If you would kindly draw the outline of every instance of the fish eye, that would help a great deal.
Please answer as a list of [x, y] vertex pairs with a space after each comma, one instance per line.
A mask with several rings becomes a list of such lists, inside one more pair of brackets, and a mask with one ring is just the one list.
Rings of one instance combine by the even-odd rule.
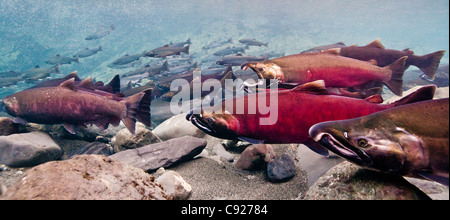
[[358, 140], [358, 146], [362, 148], [364, 148], [368, 146], [368, 141], [366, 139], [362, 138], [361, 138], [359, 139]]
[[214, 122], [214, 119], [210, 117], [209, 117], [205, 119], [206, 123], [211, 124]]

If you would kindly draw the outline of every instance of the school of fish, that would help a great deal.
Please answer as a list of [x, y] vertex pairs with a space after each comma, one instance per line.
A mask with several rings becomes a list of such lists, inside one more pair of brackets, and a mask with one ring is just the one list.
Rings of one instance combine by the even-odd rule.
[[[386, 49], [378, 39], [365, 46], [347, 46], [342, 42], [317, 47], [292, 55], [277, 54], [274, 59], [270, 53], [259, 56], [243, 55], [249, 47], [269, 47], [269, 43], [250, 38], [238, 40], [241, 45], [232, 45], [234, 40], [214, 41], [202, 47], [203, 51], [216, 50], [211, 59], [215, 66], [202, 70], [201, 78], [196, 78], [194, 73], [201, 64], [192, 62], [190, 51], [191, 38], [185, 41], [167, 44], [153, 49], [130, 55], [125, 53], [107, 66], [118, 70], [137, 66], [132, 71], [115, 76], [108, 84], [96, 82], [90, 77], [83, 80], [79, 78], [76, 71], [64, 77], [45, 80], [52, 74], [60, 74], [60, 65], [79, 63], [81, 58], [87, 58], [104, 50], [102, 46], [80, 50], [71, 57], [55, 55], [45, 61], [53, 67], [43, 68], [37, 66], [23, 73], [10, 72], [0, 73], [6, 80], [3, 85], [8, 86], [21, 81], [36, 84], [31, 87], [3, 98], [0, 103], [6, 113], [14, 117], [14, 123], [62, 124], [69, 133], [76, 133], [78, 128], [93, 125], [106, 130], [109, 125], [118, 126], [121, 120], [131, 133], [135, 134], [135, 123], [139, 121], [152, 128], [151, 108], [154, 101], [169, 102], [180, 92], [171, 90], [171, 83], [177, 79], [186, 80], [193, 100], [193, 86], [212, 87], [211, 80], [218, 80], [223, 87], [226, 80], [260, 79], [253, 83], [243, 82], [241, 87], [234, 88], [234, 93], [244, 89], [243, 95], [230, 98], [223, 93], [219, 94], [221, 102], [214, 106], [206, 106], [192, 109], [185, 118], [205, 133], [223, 139], [246, 141], [252, 143], [269, 143], [274, 144], [295, 143], [304, 144], [317, 153], [328, 157], [330, 151], [362, 167], [385, 173], [429, 179], [448, 186], [449, 169], [449, 118], [448, 99], [433, 100], [436, 85], [426, 86], [392, 104], [384, 104], [381, 95], [384, 85], [396, 95], [401, 96], [403, 92], [403, 74], [410, 65], [418, 67], [429, 80], [433, 80], [445, 51], [439, 51], [422, 56], [416, 55], [409, 49], [401, 50]], [[116, 28], [112, 25], [109, 29], [102, 27], [84, 40], [98, 40], [107, 36]], [[156, 63], [140, 65], [141, 58], [162, 59]], [[267, 103], [276, 96], [275, 109], [266, 109]], [[244, 73], [236, 74], [232, 66], [238, 66]], [[211, 92], [201, 90], [201, 100]], [[266, 119], [275, 119], [270, 123], [261, 123]]]

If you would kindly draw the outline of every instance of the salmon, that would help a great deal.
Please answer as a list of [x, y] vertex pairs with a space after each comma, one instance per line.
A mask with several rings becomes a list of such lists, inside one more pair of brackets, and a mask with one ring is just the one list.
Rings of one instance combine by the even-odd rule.
[[94, 124], [102, 129], [106, 129], [109, 125], [118, 126], [121, 120], [133, 135], [135, 131], [135, 123], [137, 119], [147, 125], [150, 125], [150, 112], [151, 90], [146, 90], [120, 101], [117, 101], [107, 96], [97, 94], [93, 91], [86, 90], [93, 85], [91, 85], [82, 90], [83, 84], [77, 86], [73, 83], [76, 79], [72, 78], [55, 87], [47, 87], [24, 90], [4, 98], [1, 102], [5, 111], [9, 114], [15, 117], [14, 122], [21, 123], [32, 122], [42, 124], [63, 124], [67, 131], [73, 134], [78, 126], [84, 126], [88, 124]]
[[337, 48], [326, 50], [323, 52], [331, 53], [335, 53], [342, 56], [356, 59], [366, 61], [375, 60], [378, 66], [383, 67], [388, 65], [400, 58], [404, 56], [409, 57], [406, 61], [405, 68], [406, 69], [411, 65], [415, 66], [422, 70], [429, 78], [434, 79], [436, 71], [439, 65], [441, 59], [444, 55], [446, 51], [444, 50], [438, 51], [422, 56], [414, 55], [414, 52], [409, 49], [402, 50], [402, 51], [387, 49], [383, 46], [379, 39], [378, 39], [365, 46], [360, 47], [356, 46], [352, 46], [343, 48]]
[[309, 134], [314, 140], [340, 156], [362, 167], [384, 173], [423, 178], [432, 180], [448, 186], [449, 182], [449, 98], [415, 103], [401, 106], [354, 119], [324, 122], [315, 125], [310, 129]]
[[[342, 96], [330, 95], [324, 85], [323, 81], [316, 81], [314, 82], [305, 84], [289, 90], [277, 90], [268, 92], [261, 94], [250, 94], [246, 96], [230, 99], [226, 99], [221, 103], [213, 107], [203, 108], [199, 111], [194, 109], [187, 115], [187, 119], [199, 128], [208, 134], [220, 138], [234, 140], [238, 139], [256, 143], [280, 144], [287, 143], [303, 143], [315, 151], [322, 154], [326, 154], [321, 146], [310, 138], [309, 133], [310, 127], [318, 123], [327, 121], [349, 119], [363, 116], [405, 104], [420, 101], [432, 99], [436, 86], [430, 86], [422, 88], [406, 97], [392, 104], [379, 104], [370, 102], [371, 99], [366, 100], [353, 98]], [[259, 101], [264, 96], [265, 100], [269, 100], [271, 95], [277, 96], [277, 105], [267, 113], [260, 107], [267, 103], [260, 104]], [[276, 118], [276, 122], [272, 124], [262, 124], [262, 119], [267, 119], [270, 118]], [[236, 106], [240, 103], [245, 105], [244, 112], [235, 111]], [[254, 109], [252, 113], [248, 109]]]
[[401, 96], [402, 92], [403, 77], [407, 56], [402, 57], [386, 67], [379, 67], [371, 63], [328, 53], [308, 53], [282, 57], [262, 62], [251, 62], [243, 64], [241, 68], [245, 70], [250, 67], [261, 79], [277, 79], [281, 83], [292, 83], [303, 84], [319, 80], [324, 80], [327, 88], [344, 88], [361, 86], [372, 81], [376, 81], [383, 82], [395, 94]]

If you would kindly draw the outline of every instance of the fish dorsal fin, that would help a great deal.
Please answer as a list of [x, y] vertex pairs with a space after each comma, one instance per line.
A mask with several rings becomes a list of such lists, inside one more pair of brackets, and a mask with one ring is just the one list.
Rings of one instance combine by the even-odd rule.
[[75, 78], [75, 81], [80, 81], [80, 80], [77, 74], [77, 71], [75, 71], [71, 73], [64, 77], [64, 79], [68, 79]]
[[69, 79], [60, 84], [59, 87], [65, 88], [75, 91], [77, 91], [77, 89], [74, 84], [75, 79], [74, 78], [70, 78], [72, 79]]
[[325, 86], [325, 84], [324, 80], [318, 80], [316, 81], [315, 81], [298, 86], [292, 89], [293, 92], [303, 92], [315, 94], [320, 95], [328, 95], [330, 94]]
[[56, 54], [57, 58], [58, 57], [62, 56], [60, 54]]
[[405, 52], [411, 55], [414, 55], [414, 53], [411, 49], [410, 51], [410, 48], [407, 48], [402, 51]]
[[88, 89], [93, 90], [96, 88], [94, 88], [94, 84], [92, 78], [92, 76], [89, 76], [89, 77], [85, 79], [81, 82], [79, 82], [81, 83], [77, 86], [80, 87]]
[[34, 68], [40, 68], [39, 64], [36, 64]]
[[162, 47], [169, 47], [169, 44], [167, 44]]
[[376, 48], [385, 49], [385, 48], [382, 44], [379, 38], [375, 40], [374, 41], [367, 45], [365, 46], [368, 47], [372, 47]]
[[322, 50], [321, 53], [323, 53], [335, 55], [340, 55], [341, 49], [342, 48], [334, 48], [330, 49]]

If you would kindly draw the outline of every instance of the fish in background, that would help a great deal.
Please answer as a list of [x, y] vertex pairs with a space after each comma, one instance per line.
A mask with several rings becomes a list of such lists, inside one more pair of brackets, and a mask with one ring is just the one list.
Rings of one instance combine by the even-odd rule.
[[60, 68], [60, 64], [57, 64], [52, 67], [42, 67], [42, 68], [38, 65], [37, 65], [33, 68], [28, 70], [23, 73], [22, 78], [27, 82], [35, 82], [39, 80], [41, 80], [50, 76], [50, 74], [54, 73], [59, 74], [61, 73]]
[[367, 61], [371, 60], [375, 60], [377, 65], [382, 67], [386, 66], [390, 64], [396, 60], [406, 55], [408, 58], [405, 65], [405, 71], [411, 64], [417, 67], [421, 70], [432, 80], [434, 79], [436, 70], [438, 67], [441, 59], [444, 55], [446, 51], [442, 50], [429, 54], [421, 56], [414, 55], [414, 52], [409, 49], [406, 49], [402, 51], [387, 49], [383, 46], [379, 39], [378, 39], [363, 47], [354, 46], [339, 48], [331, 49], [322, 51], [328, 53], [334, 53], [341, 56]]
[[115, 30], [115, 26], [113, 25], [111, 25], [110, 28], [106, 28], [100, 27], [102, 28], [98, 30], [94, 33], [85, 37], [85, 40], [94, 40], [102, 38], [110, 34], [111, 30]]
[[311, 127], [309, 133], [312, 138], [326, 148], [351, 162], [368, 169], [390, 174], [423, 178], [435, 181], [448, 186], [449, 182], [449, 98], [415, 103], [401, 106], [358, 118], [339, 121], [332, 121], [320, 123]]
[[89, 124], [94, 124], [102, 129], [106, 129], [109, 125], [118, 126], [121, 120], [133, 135], [135, 132], [136, 119], [151, 127], [150, 114], [151, 90], [146, 90], [120, 101], [116, 101], [113, 97], [101, 95], [94, 92], [92, 83], [88, 83], [90, 79], [82, 82], [77, 88], [74, 83], [75, 79], [72, 78], [55, 87], [49, 87], [30, 89], [22, 91], [6, 97], [1, 102], [5, 111], [12, 116], [15, 117], [14, 122], [19, 123], [33, 122], [43, 124], [63, 124], [67, 131], [73, 134], [79, 126], [84, 127]]
[[241, 53], [245, 53], [245, 50], [250, 48], [248, 46], [242, 47], [236, 47], [232, 46], [234, 47], [228, 47], [224, 49], [222, 49], [213, 53], [213, 55], [218, 56], [224, 56], [234, 54]]
[[215, 62], [217, 63], [215, 64], [222, 65], [240, 66], [243, 65], [244, 63], [253, 62], [257, 62], [264, 61], [268, 59], [267, 56], [258, 57], [252, 56], [248, 56], [240, 54], [236, 54], [238, 55], [232, 55], [223, 57]]
[[160, 58], [175, 55], [181, 55], [182, 52], [188, 55], [189, 55], [189, 51], [190, 45], [189, 45], [182, 47], [172, 47], [167, 44], [168, 45], [161, 46], [163, 47], [156, 48], [146, 53], [145, 52], [145, 56], [152, 57]]
[[190, 70], [194, 69], [198, 67], [198, 64], [196, 63], [192, 63], [194, 64], [188, 64], [182, 65], [171, 67], [168, 69], [167, 73], [171, 75], [175, 75], [184, 73]]
[[170, 71], [169, 70], [168, 61], [166, 61], [161, 65], [152, 65], [148, 64], [135, 70], [130, 71], [122, 75], [122, 80], [127, 83], [129, 80], [138, 81], [138, 80], [150, 77], [154, 77], [162, 72]]
[[264, 43], [255, 39], [242, 39], [240, 40], [239, 41], [239, 42], [248, 46], [263, 46], [268, 47], [268, 43]]
[[[432, 99], [435, 91], [435, 86], [424, 87], [396, 102], [391, 104], [381, 104], [369, 102], [373, 99], [366, 100], [332, 95], [328, 92], [323, 80], [313, 82], [301, 85], [293, 89], [269, 91], [264, 94], [256, 93], [231, 99], [226, 99], [221, 103], [213, 107], [206, 108], [202, 108], [200, 115], [193, 110], [185, 117], [201, 130], [212, 136], [224, 139], [237, 140], [242, 140], [253, 143], [281, 144], [286, 143], [303, 143], [316, 152], [323, 155], [328, 155], [328, 151], [309, 136], [309, 131], [310, 127], [318, 123], [327, 121], [349, 119], [367, 115], [406, 104], [420, 101]], [[278, 109], [275, 123], [270, 125], [261, 125], [261, 119], [274, 118], [274, 113], [266, 110], [262, 111], [259, 102], [261, 95], [266, 96], [262, 99], [265, 107], [271, 95], [276, 95], [278, 100], [277, 105], [273, 107]], [[238, 104], [244, 105], [244, 112], [238, 113], [234, 110]], [[249, 114], [250, 106], [256, 110]], [[252, 102], [248, 100], [257, 100]]]
[[[40, 88], [45, 87], [55, 87], [68, 80], [73, 78], [74, 80], [74, 85], [77, 86], [83, 81], [78, 77], [78, 73], [79, 72], [75, 71], [62, 78], [51, 79], [40, 83], [28, 89]], [[99, 81], [93, 84], [93, 89], [103, 91], [114, 94], [120, 92], [120, 79], [119, 75], [115, 75], [112, 80], [106, 85], [101, 81]]]
[[359, 86], [363, 85], [372, 81], [377, 81], [382, 82], [396, 95], [401, 96], [402, 92], [403, 77], [407, 56], [403, 56], [388, 66], [382, 68], [371, 63], [359, 60], [328, 53], [306, 53], [287, 56], [274, 59], [263, 62], [247, 62], [240, 67], [245, 70], [248, 68], [252, 69], [261, 79], [276, 79], [281, 83], [291, 83], [302, 84], [318, 80], [325, 80], [325, 85], [329, 88], [345, 88]]
[[22, 77], [22, 73], [17, 72], [13, 71], [8, 71], [4, 72], [0, 72], [0, 88], [9, 86], [14, 85], [23, 80]]
[[165, 57], [166, 62], [167, 61], [169, 66], [177, 66], [185, 64], [193, 64], [194, 62], [191, 56], [192, 55], [178, 55], [174, 56], [171, 56]]
[[232, 44], [233, 42], [232, 38], [230, 38], [226, 41], [221, 41], [223, 42], [218, 41], [214, 41], [202, 47], [203, 50], [208, 50], [213, 49], [224, 46], [224, 45], [228, 44]]
[[102, 47], [100, 45], [98, 48], [94, 48], [90, 49], [91, 48], [85, 48], [87, 49], [78, 52], [74, 55], [72, 56], [75, 58], [85, 58], [96, 54], [100, 51], [102, 51]]
[[145, 55], [145, 52], [138, 54], [131, 55], [127, 54], [115, 60], [112, 64], [115, 65], [119, 66], [129, 64], [133, 62], [138, 60]]
[[62, 56], [59, 54], [56, 55], [51, 57], [46, 60], [45, 59], [45, 63], [47, 63], [52, 65], [61, 64], [59, 65], [67, 64], [71, 64], [73, 62], [79, 63], [79, 61], [78, 57], [68, 57]]
[[[235, 80], [236, 78], [234, 74], [233, 73], [231, 66], [228, 66], [225, 70], [220, 73], [216, 74], [214, 74], [204, 75], [202, 71], [201, 79], [199, 78], [193, 78], [193, 80], [189, 83], [190, 93], [190, 98], [193, 99], [194, 97], [194, 86], [197, 82], [201, 87], [201, 88], [211, 88], [211, 86], [214, 86], [217, 81], [215, 80], [219, 80], [222, 86], [222, 88], [225, 88], [225, 80], [229, 79], [231, 80]], [[174, 96], [180, 92], [178, 91], [169, 91], [167, 92], [161, 96], [161, 99], [165, 101], [171, 101]], [[205, 91], [202, 89], [200, 96], [202, 98], [214, 91], [208, 91], [210, 90]], [[222, 90], [222, 95], [219, 97], [224, 98], [224, 90]], [[210, 79], [216, 79], [214, 80], [208, 80]]]
[[168, 44], [169, 47], [184, 47], [186, 45], [190, 45], [191, 43], [191, 41], [189, 37], [187, 40], [183, 42], [171, 43]]
[[6, 77], [1, 77], [0, 80], [0, 88], [15, 85], [19, 82], [23, 80], [21, 76], [10, 76]]
[[307, 53], [311, 53], [322, 52], [324, 50], [335, 48], [340, 48], [347, 47], [344, 42], [338, 42], [334, 44], [320, 46], [314, 47], [312, 48], [301, 52], [301, 54]]

